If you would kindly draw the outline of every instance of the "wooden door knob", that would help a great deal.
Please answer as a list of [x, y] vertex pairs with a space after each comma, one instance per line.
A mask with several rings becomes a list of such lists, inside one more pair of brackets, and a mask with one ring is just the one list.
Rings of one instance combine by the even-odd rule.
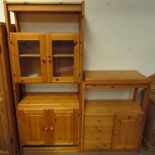
[[50, 129], [48, 130], [53, 131], [54, 129], [54, 127], [50, 127]]

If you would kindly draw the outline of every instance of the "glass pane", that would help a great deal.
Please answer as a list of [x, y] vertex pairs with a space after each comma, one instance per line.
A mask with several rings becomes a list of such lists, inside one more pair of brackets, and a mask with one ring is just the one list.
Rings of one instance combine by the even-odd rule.
[[41, 70], [40, 58], [36, 58], [35, 56], [35, 58], [31, 57], [27, 58], [28, 57], [20, 57], [20, 63], [19, 61], [20, 65], [21, 76], [24, 77], [39, 77], [41, 73], [40, 69]]
[[40, 45], [39, 41], [24, 40], [18, 40], [18, 48], [19, 54], [40, 54]]
[[75, 59], [71, 58], [62, 58], [58, 57], [60, 58], [54, 58], [53, 67], [53, 71], [54, 77], [73, 77], [73, 72], [74, 62], [73, 60]]
[[53, 54], [73, 54], [74, 50], [74, 41], [73, 40], [67, 41], [69, 40], [65, 41], [52, 41], [52, 46], [53, 44], [52, 51], [53, 49]]

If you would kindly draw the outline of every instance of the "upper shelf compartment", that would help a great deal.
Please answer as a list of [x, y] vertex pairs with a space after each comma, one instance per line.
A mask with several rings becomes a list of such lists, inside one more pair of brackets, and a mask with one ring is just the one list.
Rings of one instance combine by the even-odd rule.
[[29, 2], [7, 1], [8, 2], [4, 2], [8, 11], [8, 15], [12, 11], [15, 15], [15, 19], [14, 19], [17, 23], [16, 31], [19, 32], [56, 32], [54, 33], [60, 32], [67, 33], [71, 32], [72, 33], [76, 33], [80, 32], [80, 25], [79, 20], [82, 16], [84, 11], [84, 2], [80, 1], [70, 2], [50, 2], [52, 1], [44, 2], [32, 2], [34, 1]]

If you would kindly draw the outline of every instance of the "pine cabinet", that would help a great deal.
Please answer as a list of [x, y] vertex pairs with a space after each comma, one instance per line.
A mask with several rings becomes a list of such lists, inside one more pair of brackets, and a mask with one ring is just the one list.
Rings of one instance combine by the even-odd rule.
[[74, 33], [60, 33], [62, 34], [54, 33], [46, 33], [48, 34], [40, 33], [11, 33], [10, 36], [11, 40], [12, 58], [12, 59], [14, 70], [15, 81], [19, 83], [42, 82], [78, 82], [79, 78], [79, 35]]
[[[34, 145], [39, 146], [58, 145], [56, 146], [65, 145], [79, 145], [79, 119], [78, 100], [76, 99], [76, 95], [67, 94], [69, 95], [58, 94], [60, 93], [52, 95], [53, 94], [33, 95], [28, 95], [23, 99], [19, 105], [18, 110], [18, 118], [19, 122], [20, 134], [22, 141], [22, 145], [27, 146], [29, 145], [34, 146]], [[66, 102], [64, 101], [62, 100], [66, 100]]]
[[[138, 150], [140, 146], [141, 142], [144, 125], [146, 111], [147, 109], [149, 89], [149, 80], [142, 75], [136, 71], [85, 71], [84, 76], [85, 80], [82, 86], [82, 93], [81, 93], [83, 100], [84, 105], [83, 108], [84, 113], [83, 118], [84, 125], [83, 128], [83, 137], [84, 137], [82, 146], [85, 151], [110, 150], [125, 150], [123, 151], [132, 150]], [[128, 88], [132, 89], [132, 93], [130, 95], [129, 99], [99, 99], [101, 98], [95, 99], [84, 99], [85, 90], [86, 91], [91, 88], [91, 89], [96, 88], [100, 89], [100, 88], [113, 89], [117, 88], [121, 89]], [[139, 97], [140, 92], [138, 92], [139, 89], [143, 90], [143, 95], [139, 104], [140, 95]]]
[[[12, 76], [14, 92], [14, 98], [18, 123], [19, 135], [19, 143], [22, 151], [34, 151], [38, 152], [43, 151], [77, 151], [80, 149], [80, 138], [81, 132], [80, 128], [81, 124], [81, 104], [79, 103], [80, 97], [78, 88], [79, 88], [83, 78], [83, 62], [84, 40], [84, 2], [61, 2], [63, 3], [55, 2], [40, 2], [36, 3], [32, 2], [25, 3], [21, 2], [12, 2], [4, 1], [4, 5], [6, 18], [9, 46], [10, 61], [12, 68]], [[14, 27], [11, 27], [11, 22], [10, 13], [13, 12], [15, 22]], [[35, 92], [30, 95], [28, 90], [29, 85], [32, 89], [39, 85], [39, 89], [35, 89]], [[55, 92], [62, 92], [64, 93], [55, 93], [52, 91], [56, 88]], [[68, 93], [70, 92], [77, 92], [79, 93]], [[60, 88], [65, 87], [64, 90]], [[64, 85], [63, 83], [69, 83]], [[48, 88], [48, 83], [50, 83]]]

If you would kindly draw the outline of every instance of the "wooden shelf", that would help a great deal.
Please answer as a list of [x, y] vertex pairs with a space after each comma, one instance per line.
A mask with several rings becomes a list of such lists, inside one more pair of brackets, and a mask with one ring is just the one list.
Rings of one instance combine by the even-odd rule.
[[73, 58], [75, 56], [72, 54], [53, 54], [53, 57], [61, 57], [59, 58], [64, 57], [69, 57]]
[[18, 56], [23, 57], [34, 57], [35, 59], [35, 57], [39, 58], [40, 56], [40, 54], [21, 54]]
[[119, 71], [121, 70], [114, 70], [110, 71], [87, 71], [84, 73], [85, 81], [86, 85], [89, 84], [111, 85], [113, 84], [117, 85], [128, 84], [126, 85], [135, 84], [149, 84], [149, 82], [148, 78], [147, 78], [138, 72], [134, 70], [122, 71], [124, 70]]
[[41, 108], [50, 109], [78, 109], [79, 107], [79, 103], [78, 94], [76, 93], [27, 93], [20, 102], [18, 106], [18, 108], [19, 110], [24, 108], [25, 109], [30, 109], [35, 107], [37, 109], [43, 109]]
[[138, 114], [142, 114], [143, 112], [141, 106], [136, 103], [135, 101], [129, 100], [86, 100], [85, 103], [86, 103], [85, 108], [85, 115], [105, 115], [119, 113], [119, 114], [121, 113], [128, 114], [126, 113]]

